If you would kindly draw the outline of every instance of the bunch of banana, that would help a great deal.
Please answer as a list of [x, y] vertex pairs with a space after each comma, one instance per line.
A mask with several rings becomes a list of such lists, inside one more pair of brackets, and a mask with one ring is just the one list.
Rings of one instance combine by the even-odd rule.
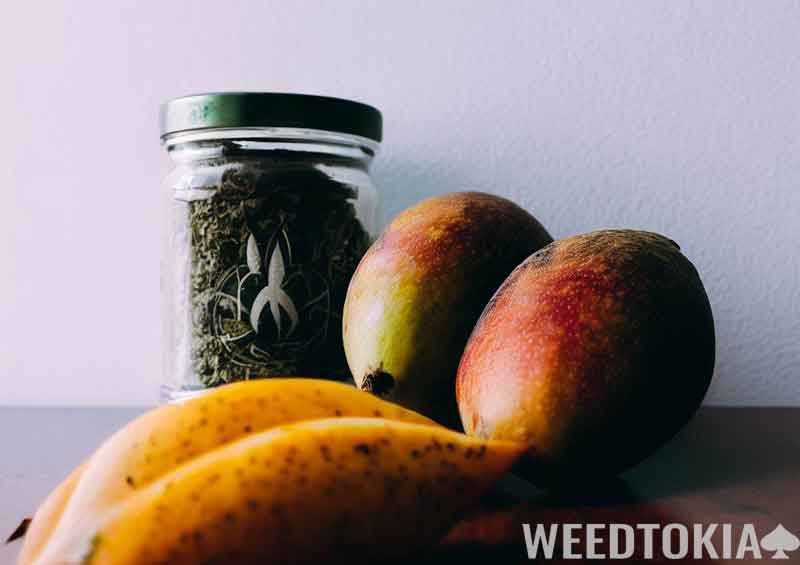
[[112, 436], [47, 498], [35, 514], [19, 558], [19, 564], [88, 563], [92, 564], [207, 563], [304, 563], [345, 560], [356, 563], [399, 557], [434, 543], [498, 478], [504, 475], [525, 448], [513, 443], [475, 439], [446, 429], [420, 415], [343, 384], [311, 379], [274, 379], [226, 385], [181, 405], [163, 406], [140, 417]]

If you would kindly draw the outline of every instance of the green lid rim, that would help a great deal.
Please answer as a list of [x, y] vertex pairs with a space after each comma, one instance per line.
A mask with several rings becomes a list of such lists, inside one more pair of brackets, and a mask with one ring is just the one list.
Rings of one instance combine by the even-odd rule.
[[160, 106], [160, 134], [162, 139], [173, 134], [197, 130], [223, 128], [294, 128], [318, 130], [359, 136], [378, 142], [382, 141], [382, 116], [380, 111], [370, 105], [346, 99], [306, 94], [267, 92], [214, 92], [177, 97]]

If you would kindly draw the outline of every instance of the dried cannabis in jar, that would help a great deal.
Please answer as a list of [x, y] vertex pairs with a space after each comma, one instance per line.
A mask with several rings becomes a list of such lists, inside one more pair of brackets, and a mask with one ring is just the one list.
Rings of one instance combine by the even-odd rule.
[[210, 198], [188, 201], [188, 220], [191, 238], [190, 303], [192, 314], [192, 363], [195, 375], [205, 387], [246, 379], [294, 375], [346, 379], [349, 375], [342, 345], [341, 314], [349, 281], [359, 261], [369, 245], [369, 235], [358, 219], [353, 203], [357, 189], [336, 181], [317, 168], [301, 166], [277, 170], [266, 168], [260, 160], [239, 162], [226, 169]]
[[163, 185], [171, 193], [162, 267], [165, 356], [161, 398], [168, 402], [180, 401], [214, 386], [238, 380], [280, 376], [313, 377], [346, 380], [349, 376], [342, 343], [342, 310], [349, 281], [373, 234], [378, 194], [368, 171], [383, 138], [382, 115], [375, 107], [353, 100], [305, 94], [272, 92], [209, 92], [175, 98], [162, 105], [159, 113], [160, 139], [173, 165]]

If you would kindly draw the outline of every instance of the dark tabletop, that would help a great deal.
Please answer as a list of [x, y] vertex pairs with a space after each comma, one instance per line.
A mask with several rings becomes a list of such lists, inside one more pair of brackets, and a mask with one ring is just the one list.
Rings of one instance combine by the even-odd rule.
[[[0, 407], [0, 444], [2, 451], [0, 462], [0, 535], [5, 539], [15, 528], [23, 517], [32, 515], [38, 505], [50, 491], [68, 475], [71, 470], [92, 453], [105, 437], [145, 410], [144, 408], [64, 408]], [[22, 542], [18, 541], [9, 545], [0, 545], [0, 564], [13, 564]]]
[[[612, 484], [592, 487], [589, 492], [545, 493], [520, 480], [509, 479], [484, 504], [483, 508], [457, 525], [430, 561], [441, 562], [469, 555], [471, 559], [484, 555], [478, 562], [526, 562], [521, 523], [660, 523], [732, 523], [736, 532], [743, 524], [752, 523], [760, 538], [780, 524], [800, 537], [800, 408], [703, 408], [688, 426], [660, 452]], [[23, 517], [31, 514], [42, 499], [109, 434], [144, 409], [127, 408], [30, 408], [0, 407], [0, 442], [3, 448], [0, 463], [0, 533], [9, 534]], [[12, 563], [20, 546], [18, 542], [0, 548], [0, 563]], [[790, 562], [800, 562], [800, 550], [790, 553]]]

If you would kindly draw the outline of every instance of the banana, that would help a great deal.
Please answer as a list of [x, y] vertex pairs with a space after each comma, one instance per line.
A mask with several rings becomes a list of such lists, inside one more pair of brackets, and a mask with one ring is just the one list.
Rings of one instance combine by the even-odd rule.
[[376, 418], [327, 418], [281, 426], [237, 440], [179, 466], [101, 514], [73, 520], [55, 533], [39, 559], [40, 563], [83, 563], [101, 565], [224, 563], [308, 564], [333, 560], [363, 563], [399, 557], [434, 543], [496, 480], [506, 473], [525, 447], [515, 443], [481, 440], [440, 427]]
[[41, 550], [51, 534], [74, 490], [86, 465], [85, 463], [78, 467], [46, 498], [37, 511], [34, 519], [29, 526], [24, 537], [25, 541], [18, 558], [19, 563], [30, 563]]
[[86, 516], [94, 515], [131, 496], [172, 470], [218, 447], [278, 425], [309, 419], [344, 416], [379, 417], [437, 426], [432, 420], [344, 384], [315, 379], [288, 378], [246, 381], [220, 387], [182, 404], [162, 406], [139, 417], [112, 436], [46, 500], [34, 516], [18, 561], [20, 565], [33, 563], [48, 539], [61, 531], [65, 524], [72, 524]]

